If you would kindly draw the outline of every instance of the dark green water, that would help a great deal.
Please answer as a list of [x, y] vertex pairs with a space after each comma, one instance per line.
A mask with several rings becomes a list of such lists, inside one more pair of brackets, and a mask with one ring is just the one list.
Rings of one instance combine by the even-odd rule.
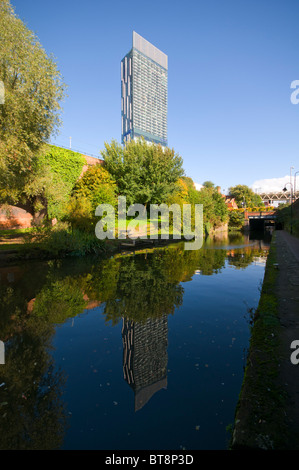
[[250, 334], [248, 309], [257, 307], [269, 242], [240, 236], [208, 240], [199, 251], [185, 251], [183, 242], [160, 249], [101, 260], [89, 258], [46, 262], [29, 262], [0, 268], [1, 284], [0, 338], [5, 344], [5, 364], [0, 364], [0, 449], [134, 449], [164, 449], [168, 450], [193, 449], [226, 449], [230, 438], [227, 428], [233, 423], [235, 410], [242, 382]]

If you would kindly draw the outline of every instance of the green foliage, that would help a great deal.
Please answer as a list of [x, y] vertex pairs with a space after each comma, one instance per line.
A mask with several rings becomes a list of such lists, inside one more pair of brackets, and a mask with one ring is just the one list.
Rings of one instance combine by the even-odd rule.
[[290, 232], [295, 236], [299, 237], [299, 210], [298, 199], [292, 206], [288, 203], [279, 205], [276, 212], [277, 216], [277, 223], [281, 224], [282, 228]]
[[35, 213], [42, 210], [46, 212], [49, 219], [55, 218], [62, 219], [66, 212], [66, 207], [73, 187], [76, 181], [80, 176], [85, 160], [81, 154], [53, 146], [44, 145], [40, 151], [37, 159], [33, 161], [31, 166], [32, 170], [29, 176], [21, 194], [19, 194], [19, 202], [23, 199], [31, 204]]
[[55, 178], [62, 180], [63, 184], [70, 188], [73, 188], [79, 177], [82, 171], [84, 164], [86, 164], [84, 157], [79, 153], [66, 149], [58, 147], [52, 145], [48, 145], [45, 153], [40, 157], [39, 161], [41, 165], [49, 166]]
[[177, 189], [176, 184], [180, 177], [184, 175], [184, 171], [182, 167], [182, 158], [172, 150], [168, 148], [163, 149], [160, 145], [148, 144], [142, 139], [137, 142], [131, 141], [124, 148], [115, 141], [110, 144], [105, 143], [105, 150], [101, 152], [105, 162], [105, 166], [117, 183], [119, 194], [126, 197], [128, 204], [138, 203], [146, 205], [149, 204], [160, 204], [165, 202]]
[[228, 211], [225, 200], [214, 186], [214, 184], [208, 184], [201, 189], [200, 191], [196, 190], [195, 186], [191, 178], [182, 177], [178, 181], [176, 187], [176, 191], [168, 201], [168, 204], [176, 203], [182, 206], [185, 204], [190, 204], [191, 208], [192, 228], [194, 228], [195, 222], [194, 214], [195, 215], [194, 208], [195, 204], [203, 204], [203, 222], [206, 233], [209, 233], [211, 229], [217, 228], [228, 221]]
[[61, 109], [60, 103], [65, 93], [65, 87], [54, 59], [46, 54], [34, 33], [29, 30], [15, 14], [9, 0], [1, 0], [0, 7], [0, 35], [1, 39], [0, 58], [0, 80], [4, 83], [5, 91], [5, 103], [0, 106], [0, 175], [1, 199], [13, 203], [17, 201], [33, 169], [34, 162], [43, 143], [48, 141], [51, 135], [56, 132], [60, 124], [59, 114]]
[[103, 249], [103, 242], [97, 239], [94, 232], [93, 233], [89, 233], [76, 229], [70, 231], [66, 228], [59, 228], [45, 232], [39, 241], [39, 247], [41, 254], [44, 253], [48, 257], [56, 258], [68, 256], [81, 256], [89, 254], [95, 254], [100, 253]]
[[223, 197], [218, 192], [214, 187], [210, 186], [204, 186], [198, 193], [196, 198], [198, 203], [203, 205], [203, 222], [207, 232], [209, 232], [211, 228], [215, 228], [220, 226], [228, 221], [228, 210]]
[[108, 171], [100, 165], [95, 165], [88, 169], [80, 180], [78, 180], [73, 189], [73, 196], [79, 199], [81, 198], [85, 198], [90, 201], [92, 211], [94, 211], [99, 204], [107, 203], [115, 206], [117, 201], [116, 194], [116, 185]]
[[90, 200], [85, 197], [79, 198], [72, 196], [69, 201], [66, 208], [66, 214], [64, 220], [70, 223], [72, 229], [77, 229], [83, 232], [94, 233], [95, 223], [93, 216], [91, 203]]
[[229, 227], [239, 229], [243, 227], [244, 221], [244, 212], [242, 212], [238, 210], [231, 210], [233, 211], [229, 211]]
[[69, 150], [50, 145], [45, 148], [44, 153], [39, 157], [37, 167], [32, 177], [32, 183], [37, 184], [37, 182], [43, 181], [44, 175], [49, 175], [46, 184], [42, 185], [38, 192], [29, 191], [29, 194], [39, 194], [45, 198], [47, 205], [47, 213], [49, 218], [54, 218], [61, 219], [66, 212], [66, 205], [72, 190], [82, 171], [85, 161], [84, 157], [80, 154]]
[[182, 176], [180, 179], [184, 182], [188, 189], [189, 190], [195, 189], [195, 185], [194, 182], [191, 177], [186, 176]]
[[[5, 137], [0, 133], [0, 202], [3, 203], [14, 204], [19, 201], [22, 195], [25, 185], [30, 174], [31, 167], [36, 159], [35, 155], [25, 142], [20, 140], [17, 136], [7, 135]], [[0, 129], [2, 122], [2, 116], [1, 111], [4, 105], [0, 105]]]
[[189, 203], [189, 194], [193, 189], [193, 188], [190, 182], [191, 178], [190, 179], [190, 180], [185, 177], [181, 177], [175, 184], [175, 188], [173, 192], [166, 202], [170, 205], [173, 204], [178, 204], [181, 206], [185, 203]]
[[216, 218], [216, 224], [221, 223], [226, 223], [228, 220], [228, 210], [226, 205], [225, 200], [222, 196], [218, 191], [214, 191], [213, 194], [214, 209], [214, 213]]
[[45, 320], [52, 323], [63, 323], [67, 318], [75, 316], [84, 310], [86, 303], [83, 297], [84, 295], [80, 287], [72, 278], [68, 277], [62, 280], [54, 280], [44, 287], [36, 297], [34, 304], [33, 313], [36, 316], [41, 317]]
[[214, 188], [215, 186], [213, 182], [211, 181], [205, 181], [203, 184], [204, 187], [207, 188]]
[[229, 195], [234, 198], [239, 208], [243, 207], [247, 206], [245, 207], [263, 206], [263, 202], [260, 196], [257, 194], [250, 188], [246, 185], [242, 185], [240, 184], [229, 188]]

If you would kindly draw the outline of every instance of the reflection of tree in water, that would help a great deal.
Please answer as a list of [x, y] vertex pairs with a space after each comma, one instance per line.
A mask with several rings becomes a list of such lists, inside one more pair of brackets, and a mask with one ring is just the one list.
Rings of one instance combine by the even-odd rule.
[[214, 274], [219, 273], [225, 264], [226, 256], [226, 251], [221, 249], [215, 250], [202, 250], [199, 254], [198, 267], [201, 271], [201, 275], [210, 275]]
[[82, 290], [84, 284], [84, 292], [90, 297], [94, 296], [99, 300], [105, 303], [104, 312], [107, 321], [117, 324], [124, 316], [135, 321], [144, 321], [149, 318], [158, 318], [163, 315], [172, 313], [182, 304], [184, 290], [182, 282], [190, 281], [196, 270], [200, 269], [203, 275], [209, 275], [220, 271], [224, 265], [226, 256], [226, 250], [198, 250], [190, 251], [184, 250], [184, 245], [176, 246], [141, 254], [107, 260], [91, 271], [88, 281], [82, 281]]
[[252, 248], [247, 248], [235, 250], [230, 250], [227, 254], [228, 264], [233, 266], [238, 269], [244, 269], [254, 262], [256, 258], [266, 258], [266, 251], [263, 249], [254, 248], [250, 247]]
[[51, 276], [49, 281], [37, 295], [34, 301], [33, 310], [34, 315], [47, 320], [52, 323], [59, 323], [63, 322], [68, 318], [73, 317], [82, 312], [86, 306], [86, 302], [80, 284], [78, 284], [77, 280], [69, 276], [63, 279], [56, 279]]
[[176, 307], [178, 307], [182, 304], [183, 294], [183, 288], [178, 282], [174, 281], [171, 282], [160, 267], [162, 260], [156, 258], [148, 261], [138, 257], [132, 257], [123, 259], [119, 266], [117, 282], [115, 289], [114, 296], [106, 300], [104, 312], [107, 321], [111, 320], [113, 324], [118, 323], [123, 317], [127, 317], [136, 321], [146, 320], [148, 318], [156, 318], [162, 315], [173, 313]]
[[[1, 449], [54, 449], [60, 447], [66, 422], [66, 414], [60, 397], [64, 383], [63, 375], [55, 370], [49, 350], [52, 338], [55, 333], [55, 325], [84, 311], [92, 301], [103, 304], [105, 319], [115, 325], [124, 318], [127, 330], [133, 332], [138, 341], [131, 344], [134, 358], [133, 367], [127, 369], [127, 378], [132, 377], [139, 406], [144, 402], [154, 387], [166, 381], [167, 347], [167, 316], [182, 304], [184, 291], [183, 284], [191, 279], [197, 269], [203, 276], [220, 272], [227, 258], [227, 251], [223, 249], [202, 249], [194, 251], [185, 251], [183, 243], [170, 247], [125, 257], [117, 256], [110, 259], [79, 262], [75, 260], [69, 263], [48, 263], [48, 275], [41, 280], [41, 273], [30, 272], [29, 280], [19, 283], [24, 288], [1, 286], [0, 340], [6, 341], [6, 364], [0, 368], [0, 415]], [[236, 256], [229, 258], [229, 262], [236, 265], [251, 262], [256, 254], [249, 249], [245, 257], [238, 260]], [[128, 364], [129, 357], [124, 356], [124, 364]], [[31, 293], [28, 299], [23, 291]], [[39, 279], [35, 284], [35, 274]], [[37, 293], [33, 288], [36, 284]]]
[[62, 442], [66, 422], [65, 413], [60, 397], [63, 384], [63, 377], [61, 373], [55, 372], [51, 358], [47, 351], [54, 331], [52, 326], [48, 323], [35, 317], [31, 317], [20, 307], [24, 305], [24, 300], [11, 287], [7, 288], [2, 287], [1, 292], [2, 303], [1, 312], [8, 321], [5, 330], [6, 349], [5, 354], [5, 365], [1, 366], [0, 373], [0, 416], [0, 431], [1, 437], [0, 446], [1, 450], [11, 450], [52, 449], [59, 448]]

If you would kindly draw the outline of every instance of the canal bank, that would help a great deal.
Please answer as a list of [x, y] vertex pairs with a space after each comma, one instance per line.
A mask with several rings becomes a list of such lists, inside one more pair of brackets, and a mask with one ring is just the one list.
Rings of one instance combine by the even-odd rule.
[[237, 407], [231, 445], [232, 449], [286, 449], [299, 450], [299, 365], [291, 363], [291, 355], [294, 350], [290, 348], [292, 342], [299, 339], [299, 239], [284, 231], [276, 231], [273, 237], [266, 267], [259, 305], [252, 317], [252, 327], [250, 344], [243, 383]]

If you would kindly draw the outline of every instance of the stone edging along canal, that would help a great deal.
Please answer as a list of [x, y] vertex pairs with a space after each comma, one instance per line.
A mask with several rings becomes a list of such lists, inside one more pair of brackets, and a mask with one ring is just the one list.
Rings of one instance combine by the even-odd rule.
[[291, 363], [290, 356], [292, 352], [290, 345], [292, 340], [299, 340], [299, 333], [297, 321], [299, 313], [298, 308], [299, 260], [295, 258], [290, 246], [291, 240], [299, 246], [299, 240], [292, 240], [291, 236], [285, 232], [277, 231], [273, 236], [267, 261], [259, 303], [252, 319], [251, 334], [249, 349], [243, 382], [235, 414], [235, 421], [230, 445], [230, 449], [235, 450], [242, 449], [246, 450], [263, 449], [267, 450], [278, 449], [288, 449], [297, 450], [299, 446], [298, 432], [299, 414], [299, 384], [298, 379], [299, 367]]

